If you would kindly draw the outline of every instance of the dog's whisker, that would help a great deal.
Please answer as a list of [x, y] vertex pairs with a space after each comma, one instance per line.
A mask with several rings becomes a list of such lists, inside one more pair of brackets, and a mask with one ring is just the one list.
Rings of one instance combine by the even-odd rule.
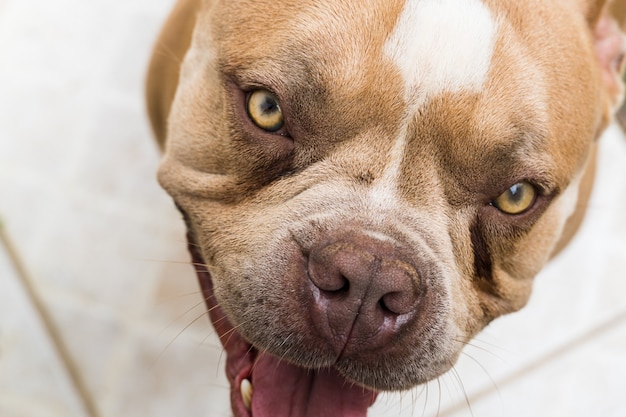
[[134, 258], [135, 260], [139, 262], [154, 263], [164, 264], [183, 265], [188, 265], [190, 264], [189, 260], [179, 260], [161, 259], [149, 258], [145, 258], [141, 257], [143, 258]]
[[202, 346], [204, 345], [210, 348], [215, 349], [223, 350], [223, 349], [219, 343], [219, 341], [216, 343], [208, 343], [207, 345], [207, 341], [210, 337], [214, 336], [218, 337], [217, 336], [215, 331], [214, 331], [207, 333], [198, 344], [198, 346]]
[[170, 296], [170, 297], [160, 300], [156, 303], [157, 307], [158, 305], [162, 305], [176, 301], [181, 300], [181, 299], [193, 296], [201, 295], [203, 293], [200, 291], [192, 291], [194, 292], [189, 292]]
[[[288, 341], [292, 338], [293, 334], [294, 333], [290, 333], [287, 337], [283, 339], [279, 345], [278, 344], [277, 349], [281, 349], [283, 346], [287, 345]], [[281, 355], [280, 360], [284, 360], [284, 359], [291, 349], [289, 346], [286, 351]]]
[[463, 396], [469, 412], [472, 417], [474, 416], [473, 410], [471, 406], [471, 403], [470, 398], [465, 388], [465, 386], [459, 373], [454, 364], [449, 364], [451, 365], [450, 372], [454, 379], [458, 384], [458, 385], [461, 389]]
[[[216, 299], [216, 298], [214, 294], [210, 294], [210, 295], [203, 297], [203, 302], [208, 306], [209, 301], [212, 300]], [[206, 312], [209, 313], [220, 307], [220, 306], [216, 301], [215, 305], [214, 305], [209, 308], [208, 308]]]
[[204, 263], [196, 262], [195, 262], [188, 263], [188, 264], [195, 267], [200, 267], [208, 269], [208, 265]]
[[[186, 243], [190, 246], [197, 248], [201, 248], [201, 245], [198, 244], [194, 242], [190, 241], [184, 241], [184, 243]], [[183, 242], [182, 240], [181, 242]]]
[[154, 53], [167, 58], [171, 59], [178, 64], [182, 64], [182, 57], [178, 56], [167, 44], [160, 42], [162, 43], [159, 43], [155, 46]]
[[[170, 322], [166, 327], [162, 329], [159, 335], [161, 335], [172, 326], [181, 319], [192, 311], [205, 303], [205, 300], [203, 299], [185, 310], [185, 311], [172, 320]], [[206, 310], [203, 309], [202, 315], [198, 316], [194, 320], [194, 322], [201, 318], [205, 313], [206, 315]]]
[[[243, 326], [244, 326], [250, 321], [245, 321], [233, 327], [220, 336], [220, 338], [222, 338], [228, 335], [227, 339], [224, 343], [224, 345], [225, 349], [232, 338], [237, 332], [237, 330]], [[226, 318], [224, 317], [217, 320], [216, 319], [216, 323], [220, 320]]]
[[[257, 355], [250, 369], [250, 373], [253, 373], [257, 365], [260, 360], [260, 355]], [[255, 348], [251, 343], [250, 346], [247, 351], [246, 354], [246, 356], [252, 353]]]
[[[222, 343], [223, 348], [220, 353], [218, 360], [218, 366], [220, 365], [224, 356], [224, 353], [227, 353], [227, 346], [238, 328], [247, 323], [245, 320], [244, 322], [230, 329], [222, 335], [218, 334], [217, 335], [221, 341], [227, 334], [228, 336], [227, 340]], [[227, 317], [224, 316], [214, 322], [214, 325]]]
[[417, 410], [417, 405], [420, 400], [423, 402], [422, 408], [421, 417], [424, 417], [426, 412], [428, 384], [423, 384], [413, 390], [413, 399], [414, 409], [412, 415], [414, 415]]
[[[221, 323], [222, 322], [227, 320], [227, 317], [223, 316], [224, 317], [220, 317], [213, 321], [213, 324], [214, 326]], [[218, 307], [216, 306], [214, 307], [213, 307], [208, 311], [211, 311], [216, 308]], [[232, 330], [232, 329], [228, 331], [229, 332], [233, 331]]]
[[422, 417], [425, 417], [429, 398], [429, 388], [430, 384], [429, 383], [425, 383], [427, 384], [424, 384], [425, 388], [425, 394], [424, 403], [422, 411]]
[[421, 416], [424, 417], [425, 411], [425, 404], [424, 398], [425, 388], [424, 384], [418, 386], [411, 390], [412, 394], [412, 399], [413, 407], [412, 416], [418, 415], [418, 405], [420, 401], [423, 403]]
[[436, 416], [438, 417], [440, 416], [442, 399], [442, 394], [441, 377], [437, 377], [438, 395], [438, 403]]
[[223, 347], [219, 353], [217, 365], [215, 369], [215, 374], [216, 378], [218, 377], [219, 369], [222, 368], [221, 363], [222, 365], [222, 360], [224, 357], [225, 352], [227, 354], [226, 350]]
[[[204, 344], [207, 340], [211, 336], [216, 334], [216, 331], [215, 331], [208, 333], [201, 341], [199, 344], [200, 345]], [[203, 314], [209, 315], [211, 312], [219, 307], [220, 306], [216, 305], [206, 310], [205, 311]], [[216, 323], [217, 323], [225, 319], [225, 317], [223, 317], [213, 322]]]
[[[415, 416], [417, 412], [419, 401], [424, 402], [425, 385], [419, 385], [410, 389], [404, 390], [401, 394], [401, 401], [408, 400], [411, 408], [411, 416]], [[403, 414], [402, 411], [405, 407], [401, 405], [400, 412], [401, 416]], [[424, 412], [422, 412], [422, 417], [423, 417]]]
[[251, 343], [250, 346], [247, 351], [246, 354], [246, 355], [251, 354], [254, 349], [255, 349], [253, 345]]
[[[261, 359], [261, 355], [257, 355], [254, 360], [250, 369], [250, 373], [254, 373], [255, 370], [257, 366]], [[253, 347], [252, 345], [248, 351], [249, 354], [252, 351]]]
[[[411, 417], [413, 417], [415, 413], [415, 400], [416, 402], [415, 392], [412, 390], [407, 390], [409, 391], [405, 391], [404, 395], [401, 397], [403, 401], [406, 397], [407, 398], [409, 402], [409, 406], [411, 409]], [[402, 407], [401, 410], [403, 409]]]
[[[408, 390], [405, 390], [400, 393], [400, 402], [399, 415], [403, 415], [403, 410], [405, 410], [405, 407], [411, 407], [411, 416], [414, 416], [416, 408], [416, 403], [417, 401], [416, 396], [416, 392], [413, 388]], [[408, 400], [408, 406], [404, 405]]]
[[[275, 366], [275, 370], [277, 370], [281, 362], [284, 361], [286, 356], [290, 353], [291, 349], [289, 346], [286, 351], [282, 354], [281, 355]], [[293, 333], [290, 333], [286, 338], [282, 340], [280, 344], [279, 343], [278, 348], [280, 348], [285, 345], [288, 341], [293, 335]], [[253, 369], [255, 365], [256, 367], [256, 360], [253, 366]]]
[[466, 345], [481, 343], [495, 349], [502, 350], [506, 350], [503, 347], [488, 341], [479, 337], [473, 337], [475, 338], [464, 339], [460, 339], [456, 338], [455, 340]]
[[[206, 310], [207, 315], [208, 314], [217, 309], [221, 307], [219, 305], [215, 305]], [[216, 320], [215, 323], [217, 323], [222, 320], [224, 320], [227, 318], [224, 316]], [[205, 302], [209, 300], [210, 298], [214, 298], [214, 296], [210, 296], [205, 298]]]
[[[411, 389], [403, 392], [403, 394], [401, 397], [403, 402], [406, 399], [409, 403], [408, 407], [409, 406], [411, 410], [411, 416], [413, 417], [414, 416], [416, 411], [417, 403], [419, 396], [416, 389]], [[401, 406], [401, 410], [405, 409]]]
[[157, 356], [157, 357], [154, 362], [157, 362], [161, 359], [164, 354], [178, 338], [185, 331], [189, 328], [200, 319], [206, 315], [206, 311], [204, 311], [199, 315], [186, 325], [179, 331], [177, 333], [166, 345]]
[[498, 385], [484, 365], [478, 360], [470, 355], [466, 352], [462, 352], [462, 354], [474, 362], [485, 374], [487, 376], [498, 395], [500, 398], [501, 396], [500, 390]]
[[[462, 343], [466, 346], [480, 351], [486, 353], [499, 360], [505, 363], [507, 362], [505, 358], [499, 355], [495, 352], [489, 349], [490, 348], [501, 350], [505, 350], [504, 349], [496, 345], [483, 340], [477, 339], [473, 339], [466, 342], [457, 339], [456, 341]], [[479, 342], [488, 346], [486, 347], [480, 346]]]
[[[203, 338], [199, 344], [200, 345], [204, 345], [211, 336], [217, 336], [217, 334], [215, 330], [214, 330], [210, 332], [205, 336]], [[220, 347], [222, 346], [221, 345], [217, 346], [214, 346], [220, 349], [224, 349]], [[210, 344], [209, 346], [211, 346]]]
[[180, 336], [183, 332], [189, 328], [199, 320], [206, 316], [206, 311], [204, 311], [198, 315], [194, 318], [193, 318], [191, 322], [190, 322], [186, 325], [184, 327], [177, 335], [176, 337]]

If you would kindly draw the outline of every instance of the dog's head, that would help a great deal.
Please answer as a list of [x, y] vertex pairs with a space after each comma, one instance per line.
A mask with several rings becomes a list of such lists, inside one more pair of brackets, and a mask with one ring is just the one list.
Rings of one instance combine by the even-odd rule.
[[[367, 390], [401, 390], [437, 377], [451, 368], [464, 344], [494, 318], [522, 307], [528, 301], [533, 277], [550, 258], [577, 203], [580, 183], [594, 142], [619, 98], [619, 36], [599, 23], [601, 1], [581, 0], [511, 2], [491, 0], [251, 1], [207, 1], [199, 12], [192, 44], [182, 66], [179, 86], [169, 121], [167, 148], [158, 178], [186, 215], [192, 250], [218, 332], [229, 354], [229, 376], [235, 385], [248, 378], [255, 385], [254, 415], [266, 415], [262, 408], [312, 410], [328, 407], [363, 408], [374, 398]], [[321, 392], [335, 404], [311, 405]], [[246, 414], [241, 401], [234, 396], [236, 414]]]

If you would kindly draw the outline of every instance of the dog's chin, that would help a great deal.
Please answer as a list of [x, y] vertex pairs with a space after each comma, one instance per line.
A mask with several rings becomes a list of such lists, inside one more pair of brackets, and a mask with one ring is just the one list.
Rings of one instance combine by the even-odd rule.
[[377, 395], [376, 391], [357, 384], [344, 376], [335, 368], [311, 369], [298, 366], [256, 348], [247, 341], [230, 322], [217, 302], [213, 293], [213, 283], [196, 244], [189, 238], [189, 249], [209, 312], [210, 317], [227, 355], [226, 371], [230, 386], [230, 396], [232, 408], [235, 417], [338, 416], [358, 417], [367, 415], [367, 410], [374, 402]]

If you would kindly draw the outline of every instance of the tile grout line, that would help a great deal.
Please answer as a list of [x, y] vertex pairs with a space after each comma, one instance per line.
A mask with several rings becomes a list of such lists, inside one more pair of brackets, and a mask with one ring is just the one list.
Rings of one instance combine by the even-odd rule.
[[52, 342], [53, 347], [68, 373], [71, 382], [73, 387], [80, 397], [83, 408], [89, 417], [100, 417], [92, 397], [91, 397], [74, 361], [56, 327], [50, 318], [46, 308], [34, 289], [34, 286], [14, 246], [6, 233], [2, 219], [0, 219], [0, 245], [3, 246], [14, 269], [18, 277], [24, 286], [27, 294], [42, 323], [47, 335]]
[[[525, 376], [534, 372], [543, 366], [550, 363], [556, 359], [581, 347], [594, 339], [607, 333], [626, 321], [626, 308], [615, 315], [601, 322], [596, 326], [571, 340], [555, 348], [546, 354], [542, 355], [523, 368], [513, 372], [491, 385], [468, 395], [470, 402], [478, 402], [503, 387]], [[442, 411], [439, 415], [441, 417], [451, 416], [455, 413], [466, 407], [468, 403], [462, 402]]]

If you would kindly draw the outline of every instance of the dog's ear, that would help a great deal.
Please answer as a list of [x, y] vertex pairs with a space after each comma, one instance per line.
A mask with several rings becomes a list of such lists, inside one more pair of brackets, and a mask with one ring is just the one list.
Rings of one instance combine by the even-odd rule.
[[591, 27], [595, 27], [603, 12], [608, 3], [608, 0], [578, 0], [580, 2], [588, 22]]
[[585, 14], [586, 19], [592, 30], [596, 55], [601, 72], [605, 95], [603, 114], [604, 126], [613, 117], [624, 97], [624, 82], [622, 78], [624, 67], [626, 48], [625, 38], [620, 26], [625, 18], [626, 10], [626, 0], [617, 0], [613, 3], [609, 0], [579, 0]]
[[[610, 15], [617, 21], [619, 26], [623, 32], [626, 32], [626, 0], [614, 0], [609, 6]], [[626, 103], [623, 103], [622, 106], [617, 115], [617, 120], [622, 127], [626, 132]], [[622, 81], [626, 80], [626, 73], [623, 72]]]
[[626, 0], [578, 0], [579, 4], [583, 11], [590, 26], [595, 27], [603, 14], [606, 13], [611, 16], [618, 24], [623, 31], [626, 30]]
[[609, 6], [610, 14], [618, 23], [622, 30], [622, 31], [626, 31], [626, 0], [614, 0]]

